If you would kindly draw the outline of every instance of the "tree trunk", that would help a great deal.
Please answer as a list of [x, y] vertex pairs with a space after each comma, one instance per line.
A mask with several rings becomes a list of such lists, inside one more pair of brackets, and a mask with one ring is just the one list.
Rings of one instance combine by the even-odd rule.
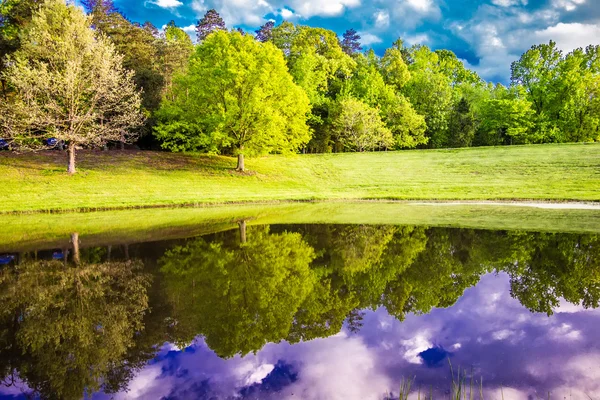
[[67, 170], [69, 175], [72, 175], [76, 173], [75, 162], [75, 153], [76, 151], [74, 142], [70, 142], [68, 146], [68, 170]]
[[241, 152], [239, 155], [238, 153], [238, 158], [237, 171], [243, 172], [245, 171], [245, 167], [244, 156]]
[[124, 150], [125, 148], [125, 143], [122, 141], [120, 141], [120, 150]]
[[243, 221], [239, 221], [238, 223], [239, 227], [240, 239], [240, 243], [244, 244], [245, 243], [247, 242], [246, 229], [247, 225], [245, 220]]
[[80, 263], [80, 254], [79, 241], [79, 237], [78, 233], [73, 233], [71, 236], [71, 241], [73, 248], [73, 260], [74, 264], [79, 265]]

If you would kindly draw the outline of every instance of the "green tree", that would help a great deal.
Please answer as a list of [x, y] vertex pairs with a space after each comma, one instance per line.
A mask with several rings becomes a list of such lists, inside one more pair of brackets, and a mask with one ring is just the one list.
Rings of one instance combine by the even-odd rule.
[[259, 350], [268, 342], [279, 342], [288, 336], [295, 314], [308, 294], [312, 291], [316, 279], [309, 266], [315, 256], [312, 248], [304, 242], [301, 235], [294, 233], [270, 234], [268, 226], [248, 227], [247, 241], [241, 240], [231, 232], [220, 235], [210, 242], [201, 238], [167, 252], [161, 261], [161, 270], [167, 285], [167, 292], [174, 309], [174, 315], [181, 340], [186, 343], [199, 334], [203, 335], [208, 345], [220, 356], [226, 358]]
[[[166, 82], [170, 79], [169, 68], [165, 68], [164, 63], [182, 63], [172, 51], [168, 55], [171, 59], [164, 58], [164, 51], [167, 46], [171, 47], [172, 42], [165, 43], [154, 26], [148, 22], [143, 25], [130, 22], [118, 11], [111, 0], [87, 0], [86, 8], [89, 12], [94, 29], [101, 34], [114, 45], [116, 50], [122, 57], [122, 63], [125, 68], [134, 72], [133, 79], [138, 89], [142, 94], [142, 105], [150, 114], [157, 110], [160, 105]], [[146, 122], [144, 129], [140, 132], [143, 136], [149, 133], [153, 121], [150, 117]], [[189, 58], [191, 48], [184, 57]], [[166, 29], [172, 31], [173, 29], [170, 24]]]
[[215, 9], [211, 9], [207, 11], [202, 19], [198, 21], [196, 28], [197, 39], [199, 43], [203, 42], [211, 33], [218, 31], [226, 31], [227, 29], [224, 21], [219, 14]]
[[522, 304], [533, 312], [540, 312], [552, 315], [562, 299], [576, 305], [581, 305], [586, 308], [598, 308], [600, 304], [600, 238], [594, 235], [521, 233], [514, 233], [509, 236], [518, 255], [517, 262], [509, 262], [503, 268], [511, 276], [511, 295], [519, 300]]
[[9, 60], [7, 56], [12, 54], [19, 49], [21, 40], [20, 34], [31, 20], [32, 16], [43, 2], [43, 0], [0, 0], [0, 82], [3, 96], [6, 100], [8, 97], [8, 88], [7, 83], [4, 77], [4, 72], [8, 65]]
[[409, 80], [410, 80], [411, 76], [408, 65], [405, 63], [402, 51], [403, 49], [402, 41], [396, 41], [394, 46], [387, 50], [386, 51], [381, 61], [381, 69], [386, 83], [394, 87], [397, 91], [401, 91]]
[[244, 154], [295, 151], [310, 140], [310, 132], [306, 124], [306, 115], [309, 110], [309, 102], [304, 92], [295, 84], [288, 72], [281, 52], [270, 43], [258, 43], [251, 36], [219, 31], [208, 37], [197, 49], [191, 60], [188, 73], [176, 79], [169, 100], [165, 101], [158, 115], [160, 122], [156, 129], [156, 136], [163, 141], [163, 146], [174, 151], [203, 149], [211, 151], [221, 151], [231, 148], [238, 156], [238, 170], [244, 171]]
[[371, 107], [379, 109], [381, 117], [387, 127], [393, 134], [396, 148], [414, 148], [421, 144], [426, 144], [428, 140], [425, 135], [426, 127], [424, 118], [416, 113], [406, 98], [400, 93], [395, 91], [393, 86], [386, 83], [380, 71], [380, 61], [371, 50], [365, 55], [359, 54], [354, 57], [357, 66], [351, 78], [345, 82], [343, 92], [363, 101]]
[[469, 102], [463, 97], [455, 106], [450, 117], [449, 128], [449, 142], [452, 147], [470, 147], [474, 138], [476, 129], [474, 116], [473, 116]]
[[531, 108], [531, 103], [525, 99], [515, 98], [509, 99], [491, 99], [484, 102], [481, 109], [480, 141], [488, 145], [513, 144], [540, 143], [543, 139], [534, 137], [532, 132], [534, 111]]
[[141, 272], [139, 262], [117, 262], [94, 264], [65, 265], [62, 261], [31, 261], [27, 260], [12, 268], [4, 268], [0, 276], [0, 300], [3, 306], [0, 312], [0, 371], [7, 374], [15, 369], [28, 386], [44, 398], [69, 399], [80, 399], [83, 395], [99, 389], [105, 377], [114, 365], [120, 363], [129, 348], [133, 346], [136, 333], [143, 330], [142, 319], [148, 308], [147, 290], [150, 280], [149, 276]]
[[576, 142], [583, 141], [600, 141], [600, 62], [598, 58], [600, 46], [588, 46], [585, 50], [577, 49], [567, 55], [558, 66], [558, 75], [557, 90], [559, 94], [561, 107], [559, 113], [558, 127], [564, 134], [564, 140]]
[[412, 77], [403, 88], [403, 92], [408, 98], [417, 113], [424, 116], [427, 127], [426, 135], [429, 139], [428, 143], [431, 148], [447, 147], [449, 143], [448, 132], [448, 127], [454, 92], [451, 79], [440, 66], [439, 55], [425, 46], [419, 46], [409, 49], [410, 56], [413, 61], [408, 67]]
[[179, 27], [178, 28], [172, 20], [166, 27], [164, 33], [164, 39], [159, 50], [159, 54], [161, 58], [160, 66], [161, 66], [163, 78], [165, 82], [165, 92], [168, 93], [172, 88], [173, 79], [175, 75], [185, 73], [188, 67], [190, 58], [194, 50], [194, 46], [188, 34]]
[[557, 48], [556, 42], [550, 41], [549, 44], [536, 45], [522, 55], [518, 61], [513, 62], [511, 69], [511, 80], [513, 85], [522, 87], [525, 91], [527, 100], [531, 102], [532, 109], [535, 113], [535, 124], [536, 136], [541, 137], [543, 142], [556, 141], [563, 141], [561, 133], [557, 125], [559, 111], [562, 106], [562, 101], [558, 95], [557, 86], [560, 71], [559, 66], [563, 57], [562, 51]]
[[273, 43], [282, 50], [286, 58], [289, 70], [296, 83], [304, 89], [310, 101], [311, 111], [308, 118], [308, 122], [314, 133], [313, 138], [308, 145], [309, 149], [321, 152], [331, 152], [332, 146], [331, 115], [335, 104], [335, 100], [342, 90], [343, 84], [351, 75], [355, 65], [354, 60], [343, 51], [336, 33], [326, 29], [295, 25], [289, 22], [285, 22], [273, 29]]
[[141, 97], [133, 82], [132, 73], [122, 67], [122, 58], [104, 38], [95, 36], [90, 27], [90, 22], [80, 9], [59, 0], [48, 0], [33, 17], [31, 23], [22, 36], [21, 47], [11, 59], [11, 65], [3, 75], [15, 95], [12, 101], [0, 103], [0, 131], [16, 146], [33, 149], [41, 147], [43, 138], [51, 137], [68, 142], [68, 173], [75, 173], [75, 151], [78, 146], [101, 146], [110, 139], [124, 141], [134, 136], [132, 129], [141, 125], [145, 118], [141, 110]]
[[333, 131], [337, 139], [345, 149], [360, 152], [382, 148], [388, 148], [394, 146], [394, 141], [392, 133], [385, 125], [381, 119], [378, 110], [370, 107], [366, 104], [353, 98], [349, 97], [340, 100], [337, 107], [337, 111], [333, 119]]

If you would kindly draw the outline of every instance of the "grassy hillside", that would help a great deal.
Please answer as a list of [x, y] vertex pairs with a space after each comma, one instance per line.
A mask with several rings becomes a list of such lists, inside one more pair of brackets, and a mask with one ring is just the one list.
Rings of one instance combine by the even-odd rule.
[[102, 152], [82, 151], [78, 156], [79, 173], [75, 176], [65, 175], [65, 154], [58, 152], [16, 155], [0, 151], [0, 186], [2, 193], [1, 211], [65, 210], [224, 202], [326, 199], [482, 200], [507, 200], [600, 201], [600, 144], [577, 145], [550, 145], [393, 152], [282, 156], [271, 156], [246, 160], [249, 173], [241, 174], [232, 170], [236, 163], [231, 158], [184, 154], [118, 151]]
[[337, 224], [412, 225], [484, 229], [586, 233], [600, 233], [600, 210], [543, 209], [517, 206], [511, 207], [488, 205], [458, 205], [444, 206], [381, 202], [344, 203], [289, 203], [274, 205], [243, 205], [189, 208], [133, 210], [124, 210], [86, 213], [54, 214], [0, 215], [0, 252], [26, 251], [47, 248], [57, 248], [70, 247], [70, 234], [78, 232], [82, 246], [97, 246], [121, 243], [131, 243], [190, 237], [207, 233], [237, 228], [237, 221], [246, 220], [250, 224]]

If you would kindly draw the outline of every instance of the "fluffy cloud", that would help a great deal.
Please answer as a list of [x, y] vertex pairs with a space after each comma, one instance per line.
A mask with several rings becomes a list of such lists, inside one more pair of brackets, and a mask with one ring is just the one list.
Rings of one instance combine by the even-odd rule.
[[383, 41], [381, 38], [374, 34], [366, 32], [358, 32], [358, 33], [361, 37], [361, 44], [364, 46], [369, 46], [373, 44], [380, 43]]
[[156, 0], [152, 2], [152, 3], [162, 8], [176, 8], [183, 5], [182, 1], [176, 0]]

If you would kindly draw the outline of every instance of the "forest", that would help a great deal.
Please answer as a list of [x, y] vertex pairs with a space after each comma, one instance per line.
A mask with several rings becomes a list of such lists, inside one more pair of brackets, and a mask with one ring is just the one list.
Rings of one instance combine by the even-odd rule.
[[356, 30], [348, 29], [341, 38], [331, 30], [286, 22], [276, 25], [270, 21], [253, 33], [227, 27], [216, 10], [210, 10], [197, 23], [195, 40], [173, 22], [161, 28], [128, 20], [110, 0], [84, 0], [83, 8], [57, 0], [0, 0], [0, 146], [13, 150], [41, 150], [56, 142], [69, 151], [69, 172], [74, 174], [76, 149], [122, 147], [126, 142], [144, 149], [163, 149], [175, 152], [189, 151], [238, 156], [238, 169], [244, 171], [244, 155], [378, 151], [418, 148], [446, 148], [546, 143], [589, 142], [600, 140], [600, 46], [593, 45], [564, 54], [554, 42], [535, 45], [512, 64], [509, 86], [485, 81], [467, 67], [452, 51], [419, 45], [407, 46], [400, 37], [383, 55], [362, 46]]

